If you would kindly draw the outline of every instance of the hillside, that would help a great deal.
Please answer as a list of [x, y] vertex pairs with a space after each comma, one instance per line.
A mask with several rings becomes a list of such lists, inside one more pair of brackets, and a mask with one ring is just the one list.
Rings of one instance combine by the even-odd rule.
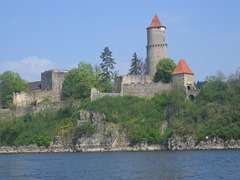
[[67, 107], [53, 111], [48, 109], [33, 113], [27, 113], [26, 115], [10, 120], [6, 120], [0, 119], [0, 146], [11, 146], [35, 144], [42, 146], [49, 146], [52, 140], [57, 141], [68, 146], [74, 146], [80, 142], [88, 147], [93, 141], [97, 141], [99, 145], [106, 146], [120, 143], [126, 144], [132, 146], [143, 142], [149, 144], [163, 144], [174, 138], [181, 138], [192, 137], [196, 139], [195, 145], [201, 141], [206, 141], [205, 137], [208, 136], [212, 139], [219, 138], [226, 142], [233, 139], [240, 140], [240, 81], [223, 82], [218, 80], [213, 82], [205, 84], [194, 101], [186, 100], [184, 93], [176, 90], [166, 91], [161, 94], [157, 94], [151, 99], [141, 98], [132, 96], [104, 97], [91, 102], [87, 98], [82, 102], [80, 108]]

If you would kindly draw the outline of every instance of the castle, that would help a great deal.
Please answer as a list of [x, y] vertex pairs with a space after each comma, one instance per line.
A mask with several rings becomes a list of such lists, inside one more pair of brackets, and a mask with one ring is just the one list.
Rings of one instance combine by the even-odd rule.
[[[166, 34], [166, 28], [160, 21], [157, 15], [155, 15], [151, 23], [147, 28], [147, 47], [146, 45], [147, 53], [147, 75], [125, 75], [117, 77], [115, 81], [114, 90], [115, 94], [107, 94], [113, 96], [120, 95], [122, 96], [127, 95], [131, 95], [150, 98], [154, 96], [156, 93], [160, 93], [164, 90], [173, 88], [179, 86], [185, 88], [186, 93], [186, 97], [193, 100], [197, 92], [194, 85], [194, 73], [193, 73], [184, 59], [180, 59], [179, 63], [172, 74], [172, 82], [170, 83], [154, 82], [154, 76], [156, 72], [156, 65], [159, 63], [160, 59], [167, 58], [167, 48], [166, 37], [165, 32]], [[101, 93], [94, 91], [91, 94], [91, 98], [93, 100], [106, 95], [106, 93]]]
[[[92, 89], [91, 94], [91, 99], [93, 100], [106, 95], [112, 96], [116, 96], [121, 95], [121, 96], [128, 95], [151, 98], [157, 93], [161, 93], [163, 90], [170, 89], [176, 86], [183, 86], [185, 89], [187, 98], [193, 99], [197, 92], [194, 85], [194, 74], [189, 67], [184, 59], [180, 60], [177, 66], [172, 74], [172, 82], [170, 83], [155, 82], [153, 81], [156, 70], [156, 66], [160, 59], [167, 58], [167, 53], [166, 32], [166, 28], [160, 21], [157, 15], [155, 15], [151, 23], [147, 28], [147, 75], [125, 75], [117, 77], [115, 81], [114, 88], [114, 93], [103, 93], [99, 92], [95, 89]], [[32, 91], [28, 92], [14, 93], [13, 102], [15, 104], [18, 106], [24, 106], [33, 105], [47, 98], [54, 102], [61, 101], [62, 87], [63, 82], [66, 75], [67, 75], [68, 71], [58, 70], [51, 70], [41, 73], [41, 81], [29, 83], [29, 89]]]

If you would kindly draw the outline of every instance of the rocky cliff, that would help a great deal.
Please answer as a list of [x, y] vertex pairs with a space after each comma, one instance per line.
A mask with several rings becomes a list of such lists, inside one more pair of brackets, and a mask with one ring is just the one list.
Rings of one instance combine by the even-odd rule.
[[240, 149], [240, 140], [236, 141], [237, 140], [224, 141], [219, 138], [215, 138], [204, 141], [198, 142], [195, 136], [179, 137], [174, 135], [165, 142], [157, 144], [148, 144], [147, 142], [143, 142], [135, 144], [131, 144], [126, 128], [125, 131], [119, 124], [109, 123], [105, 122], [105, 116], [102, 114], [81, 110], [79, 115], [78, 126], [80, 126], [85, 122], [91, 122], [95, 127], [95, 132], [92, 134], [84, 134], [80, 136], [76, 135], [76, 130], [69, 134], [64, 131], [58, 134], [58, 136], [54, 137], [49, 147], [38, 147], [37, 145], [4, 147], [0, 147], [0, 153], [28, 153], [51, 152], [93, 152], [116, 151], [143, 151], [166, 150], [198, 150], [221, 149]]

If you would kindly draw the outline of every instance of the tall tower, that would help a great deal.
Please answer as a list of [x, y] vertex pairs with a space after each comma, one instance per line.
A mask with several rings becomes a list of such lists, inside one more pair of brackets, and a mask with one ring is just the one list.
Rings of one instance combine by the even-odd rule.
[[165, 33], [166, 27], [163, 25], [161, 23], [157, 15], [155, 14], [151, 24], [147, 27], [147, 47], [146, 45], [147, 51], [147, 74], [153, 76], [155, 75], [156, 70], [156, 66], [158, 63], [160, 59], [167, 58], [167, 46], [165, 38]]

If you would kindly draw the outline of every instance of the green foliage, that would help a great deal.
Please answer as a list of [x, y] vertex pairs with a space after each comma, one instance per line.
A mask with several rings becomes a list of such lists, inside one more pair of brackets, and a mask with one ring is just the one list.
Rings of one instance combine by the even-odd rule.
[[51, 99], [47, 98], [44, 98], [42, 102], [51, 102]]
[[160, 138], [160, 142], [165, 142], [171, 137], [172, 133], [172, 127], [168, 127], [165, 131], [164, 133]]
[[47, 98], [45, 98], [41, 101], [37, 103], [40, 104], [46, 102], [51, 102], [51, 99]]
[[196, 82], [195, 87], [197, 87], [197, 89], [201, 89], [205, 83], [205, 81], [197, 81], [197, 84]]
[[11, 71], [5, 71], [4, 73], [0, 75], [0, 97], [3, 101], [7, 103], [11, 103], [11, 102], [13, 98], [13, 92], [29, 91], [28, 90], [28, 85], [26, 81], [22, 79], [18, 73], [15, 73]]
[[75, 139], [75, 134], [76, 128], [74, 124], [72, 123], [74, 122], [69, 122], [65, 125], [60, 127], [60, 129], [58, 133], [58, 135], [62, 141], [63, 142], [72, 143]]
[[85, 135], [89, 136], [95, 133], [96, 131], [96, 125], [93, 124], [89, 121], [85, 122], [82, 122], [84, 123], [80, 126], [78, 126], [76, 131], [77, 137], [82, 137], [80, 136]]
[[[123, 131], [127, 132], [127, 133], [130, 138], [132, 143], [138, 143], [136, 142], [146, 141], [149, 143], [156, 143], [161, 141], [160, 131], [159, 129], [162, 123], [169, 114], [165, 112], [165, 108], [172, 112], [176, 102], [178, 98], [175, 98], [176, 93], [171, 91], [167, 91], [162, 94], [157, 94], [151, 99], [141, 98], [133, 96], [114, 97], [110, 97], [106, 96], [100, 99], [98, 99], [82, 106], [83, 109], [87, 109], [91, 111], [97, 112], [104, 113], [106, 117], [106, 122], [111, 122], [121, 124]], [[179, 98], [180, 101], [184, 101], [186, 98]], [[169, 98], [166, 100], [165, 98]]]
[[[150, 143], [163, 142], [173, 135], [172, 134], [183, 137], [190, 135], [195, 135], [199, 141], [204, 140], [207, 135], [211, 138], [218, 137], [225, 140], [236, 139], [240, 139], [240, 80], [235, 78], [227, 83], [220, 80], [221, 79], [212, 77], [212, 80], [205, 83], [194, 102], [186, 100], [185, 93], [178, 88], [157, 94], [151, 99], [140, 98], [131, 96], [117, 97], [104, 97], [91, 102], [86, 103], [83, 107], [89, 110], [104, 113], [106, 117], [106, 121], [120, 124], [123, 130], [126, 131], [131, 140], [132, 143], [146, 141]], [[168, 123], [168, 127], [163, 135], [160, 135], [160, 127], [165, 119]]]
[[154, 81], [157, 82], [162, 81], [160, 82], [169, 83], [171, 81], [172, 77], [172, 73], [176, 67], [176, 65], [172, 59], [168, 58], [165, 58], [160, 60], [156, 67], [156, 72], [154, 77]]
[[62, 126], [66, 125], [70, 122], [75, 125], [77, 118], [79, 110], [71, 108], [65, 108], [59, 110], [55, 112], [52, 112], [48, 110], [34, 114], [27, 114], [23, 116], [16, 119], [16, 121], [2, 124], [3, 122], [0, 121], [0, 125], [5, 125], [0, 127], [0, 145], [23, 145], [36, 144], [46, 146], [48, 146], [52, 138], [57, 135]]
[[8, 103], [7, 106], [7, 108], [14, 112], [16, 111], [17, 105], [12, 103]]
[[112, 57], [112, 53], [109, 49], [108, 47], [105, 47], [102, 53], [101, 54], [100, 59], [101, 57], [102, 63], [100, 64], [102, 71], [102, 75], [104, 83], [106, 81], [108, 81], [113, 77], [114, 73], [112, 70], [114, 69], [114, 66], [116, 63]]
[[36, 141], [37, 145], [39, 146], [43, 146], [48, 147], [49, 146], [52, 139], [51, 137], [47, 136], [39, 136], [37, 140]]
[[216, 101], [221, 102], [228, 101], [227, 96], [229, 96], [230, 95], [228, 91], [231, 90], [228, 88], [228, 84], [225, 82], [219, 81], [215, 81], [211, 83], [206, 83], [202, 88], [197, 98], [200, 101], [208, 102], [212, 102]]
[[74, 68], [71, 70], [70, 70], [63, 83], [62, 95], [64, 100], [69, 99], [79, 99], [86, 98], [90, 97], [91, 88], [94, 87], [98, 87], [98, 75], [93, 69], [91, 65], [83, 62], [81, 62], [78, 64], [78, 68]]
[[144, 62], [140, 59], [137, 57], [137, 53], [135, 52], [132, 57], [131, 62], [131, 68], [129, 70], [129, 74], [132, 75], [141, 75], [145, 74], [146, 68], [145, 62]]
[[[156, 94], [152, 99], [141, 98], [132, 96], [114, 97], [106, 96], [91, 102], [89, 98], [83, 100], [81, 108], [91, 111], [102, 113], [107, 117], [104, 121], [118, 124], [122, 132], [126, 133], [133, 144], [140, 142], [157, 143], [166, 142], [172, 135], [176, 136], [185, 137], [189, 135], [195, 135], [199, 141], [205, 140], [206, 135], [211, 138], [218, 137], [227, 140], [233, 139], [237, 140], [240, 139], [240, 79], [237, 73], [230, 78], [227, 82], [222, 81], [223, 77], [219, 72], [221, 78], [213, 77], [209, 78], [202, 88], [194, 102], [186, 99], [185, 94], [180, 87], [165, 91], [160, 94]], [[90, 136], [95, 133], [97, 127], [89, 121], [76, 128], [77, 120], [79, 114], [79, 110], [69, 108], [65, 108], [55, 112], [46, 111], [35, 114], [26, 114], [25, 116], [18, 118], [13, 122], [2, 121], [0, 117], [0, 146], [5, 145], [25, 145], [34, 143], [41, 145], [48, 146], [51, 139], [57, 134], [66, 142], [71, 142], [85, 134]], [[163, 123], [167, 124], [167, 128], [161, 136], [161, 128]], [[111, 136], [111, 132], [106, 132], [106, 136]]]

